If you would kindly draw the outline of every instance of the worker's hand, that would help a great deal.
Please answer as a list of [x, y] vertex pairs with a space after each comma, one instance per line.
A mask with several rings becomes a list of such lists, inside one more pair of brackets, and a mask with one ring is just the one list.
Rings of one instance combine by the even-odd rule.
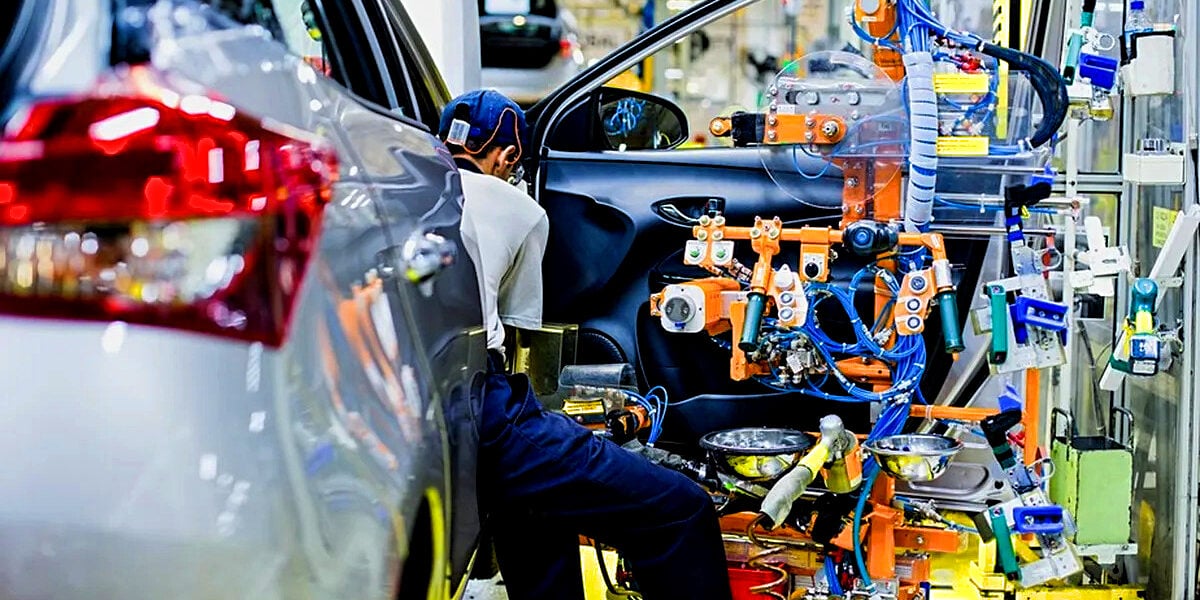
[[774, 529], [784, 524], [791, 510], [794, 503], [805, 491], [815, 476], [809, 469], [803, 466], [797, 466], [773, 485], [761, 503], [760, 511], [765, 517], [762, 524], [769, 529]]

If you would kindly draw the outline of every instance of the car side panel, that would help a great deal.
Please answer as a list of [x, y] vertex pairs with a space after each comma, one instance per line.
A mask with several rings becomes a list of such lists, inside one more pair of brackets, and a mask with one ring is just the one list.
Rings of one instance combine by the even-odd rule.
[[[330, 398], [340, 425], [369, 447], [367, 453], [388, 466], [387, 483], [371, 500], [380, 507], [400, 511], [400, 518], [415, 516], [417, 504], [426, 493], [433, 493], [449, 506], [459, 496], [472, 500], [462, 512], [464, 517], [475, 516], [473, 427], [460, 434], [464, 448], [451, 457], [445, 416], [463, 415], [470, 378], [466, 367], [471, 351], [458, 334], [480, 320], [473, 271], [467, 271], [471, 287], [445, 301], [425, 301], [427, 312], [415, 315], [409, 305], [417, 301], [404, 284], [387, 276], [401, 272], [394, 260], [401, 245], [419, 228], [413, 220], [398, 222], [395, 209], [385, 213], [379, 203], [389, 189], [403, 189], [405, 201], [424, 219], [435, 218], [439, 233], [456, 237], [461, 213], [445, 189], [454, 167], [435, 151], [435, 140], [417, 127], [366, 105], [329, 81], [315, 77], [307, 64], [288, 56], [278, 72], [254, 57], [263, 56], [266, 40], [235, 36], [220, 42], [228, 63], [241, 65], [226, 70], [210, 45], [178, 56], [177, 68], [228, 96], [233, 103], [334, 139], [343, 161], [337, 194], [327, 211], [322, 243], [327, 269], [313, 273], [341, 295], [322, 321], [328, 329], [329, 339], [315, 338], [298, 347], [318, 349], [337, 358], [339, 374], [351, 370], [365, 378]], [[460, 461], [472, 476], [461, 491], [450, 487], [448, 472], [452, 460]], [[479, 528], [476, 519], [462, 525], [463, 537], [473, 542]], [[320, 372], [309, 359], [307, 368], [281, 376], [290, 377]], [[472, 544], [455, 544], [451, 547], [469, 558]], [[405, 522], [396, 531], [428, 525]], [[430, 340], [441, 345], [431, 351]]]
[[[486, 335], [483, 329], [478, 286], [474, 268], [462, 244], [460, 229], [463, 201], [459, 174], [440, 143], [427, 133], [409, 125], [380, 118], [370, 118], [351, 127], [353, 138], [379, 140], [371, 146], [389, 148], [388, 152], [365, 161], [364, 177], [370, 181], [372, 193], [385, 216], [385, 232], [390, 246], [382, 260], [393, 267], [397, 276], [385, 282], [390, 292], [398, 298], [396, 319], [411, 323], [410, 339], [421, 351], [416, 354], [423, 360], [413, 372], [426, 396], [434, 399], [447, 424], [452, 500], [452, 577], [456, 583], [465, 575], [479, 537], [479, 512], [475, 491], [478, 433], [475, 417], [479, 394], [473, 393], [486, 367]], [[428, 281], [417, 285], [403, 278], [405, 245], [428, 234], [438, 236], [455, 249], [455, 260]]]
[[[364, 160], [389, 154], [406, 140], [389, 137], [387, 147], [374, 147], [354, 130], [355, 123], [381, 124], [363, 105], [255, 28], [222, 23], [189, 3], [158, 3], [151, 13], [156, 36], [152, 63], [165, 74], [198, 84], [243, 111], [331, 139], [341, 155], [341, 178], [325, 211], [319, 248], [303, 280], [289, 337], [280, 350], [155, 327], [0, 318], [0, 336], [36, 345], [36, 351], [10, 342], [0, 352], [0, 376], [7, 380], [0, 448], [16, 459], [14, 468], [0, 469], [0, 589], [14, 598], [392, 598], [419, 502], [429, 495], [448, 497], [446, 431], [432, 382], [422, 386], [415, 372], [430, 361], [413, 337], [411, 323], [393, 316], [403, 299], [373, 277], [389, 244]], [[418, 180], [412, 194], [431, 193]]]

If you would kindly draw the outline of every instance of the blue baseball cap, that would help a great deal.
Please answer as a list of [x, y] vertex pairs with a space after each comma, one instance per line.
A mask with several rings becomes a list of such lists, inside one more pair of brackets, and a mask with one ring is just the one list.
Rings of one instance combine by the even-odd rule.
[[438, 135], [444, 141], [462, 146], [472, 153], [478, 152], [490, 143], [503, 147], [512, 145], [518, 147], [518, 157], [523, 151], [527, 137], [527, 127], [524, 112], [519, 105], [504, 95], [494, 90], [484, 89], [465, 93], [450, 101], [442, 112]]

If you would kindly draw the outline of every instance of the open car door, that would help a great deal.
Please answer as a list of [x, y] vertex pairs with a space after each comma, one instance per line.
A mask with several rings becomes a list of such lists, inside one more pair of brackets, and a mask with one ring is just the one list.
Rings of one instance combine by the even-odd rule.
[[[698, 219], [712, 206], [723, 206], [723, 214], [730, 226], [752, 226], [755, 217], [780, 218], [786, 226], [814, 225], [836, 227], [842, 214], [843, 177], [840, 170], [807, 165], [808, 173], [822, 173], [789, 183], [792, 193], [782, 188], [764, 166], [759, 150], [753, 147], [674, 149], [690, 135], [684, 112], [664, 98], [603, 86], [647, 57], [756, 0], [707, 0], [646, 32], [604, 58], [531, 109], [533, 177], [537, 199], [549, 214], [551, 233], [544, 266], [546, 320], [580, 325], [578, 358], [581, 363], [633, 363], [645, 387], [663, 385], [672, 400], [662, 440], [690, 446], [704, 433], [723, 428], [770, 425], [815, 430], [821, 416], [835, 411], [829, 400], [776, 390], [758, 380], [731, 381], [729, 341], [704, 333], [667, 333], [650, 311], [649, 296], [667, 285], [707, 276], [708, 272], [684, 264], [683, 250]], [[958, 315], [966, 315], [987, 246], [985, 242], [947, 241], [958, 293]], [[935, 399], [952, 363], [934, 326], [926, 330], [929, 361], [922, 384], [926, 397]], [[851, 428], [867, 431], [867, 404], [835, 407]], [[840, 259], [833, 266], [832, 278], [847, 282], [864, 264]], [[851, 326], [845, 318], [822, 317], [821, 326], [835, 338]], [[777, 260], [797, 267], [799, 247], [785, 248]], [[737, 252], [743, 264], [752, 265], [755, 257], [746, 247]], [[866, 280], [860, 300], [870, 303], [872, 280]], [[649, 134], [639, 123], [651, 120]]]

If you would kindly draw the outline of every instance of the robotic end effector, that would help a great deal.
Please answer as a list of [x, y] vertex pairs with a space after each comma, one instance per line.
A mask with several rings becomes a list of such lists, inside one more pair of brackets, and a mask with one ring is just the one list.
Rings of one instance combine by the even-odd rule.
[[861, 463], [857, 439], [854, 434], [846, 430], [840, 417], [836, 415], [827, 415], [820, 422], [820, 440], [799, 462], [796, 466], [773, 485], [761, 503], [759, 520], [766, 528], [773, 529], [783, 525], [794, 504], [804, 493], [820, 473], [824, 474], [826, 486], [835, 493], [848, 493], [861, 485]]

